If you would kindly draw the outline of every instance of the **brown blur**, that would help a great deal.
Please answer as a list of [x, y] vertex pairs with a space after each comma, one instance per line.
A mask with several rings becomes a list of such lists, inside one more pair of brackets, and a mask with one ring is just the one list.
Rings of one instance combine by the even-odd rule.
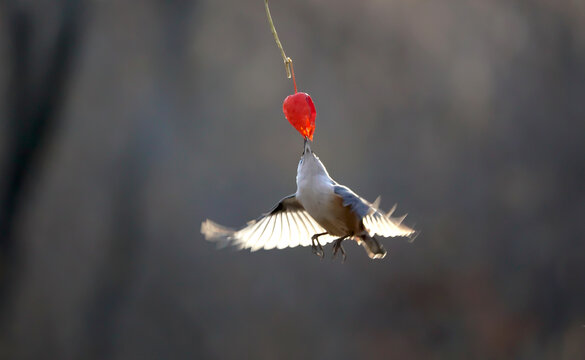
[[317, 110], [314, 149], [334, 178], [371, 201], [381, 194], [384, 210], [398, 202], [397, 214], [410, 213], [405, 222], [422, 231], [412, 245], [403, 239], [382, 239], [389, 256], [374, 262], [357, 245], [346, 243], [347, 262], [331, 261], [329, 245], [323, 262], [306, 248], [254, 252], [219, 250], [202, 238], [198, 228], [206, 217], [234, 228], [270, 209], [280, 198], [296, 191], [295, 176], [303, 140], [282, 115], [282, 100], [293, 91], [265, 17], [263, 1], [187, 1], [42, 0], [0, 2], [0, 359], [585, 359], [585, 2], [569, 0], [450, 0], [270, 1], [272, 16], [288, 56], [293, 57], [299, 90], [311, 94]]

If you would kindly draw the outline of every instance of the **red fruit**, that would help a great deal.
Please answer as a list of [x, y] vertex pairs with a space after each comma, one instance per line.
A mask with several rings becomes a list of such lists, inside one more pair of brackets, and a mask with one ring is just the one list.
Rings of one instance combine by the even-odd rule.
[[297, 93], [287, 96], [284, 101], [283, 106], [283, 111], [287, 119], [291, 124], [303, 137], [307, 137], [312, 141], [315, 128], [315, 122], [316, 112], [314, 104], [311, 98], [307, 93], [301, 92], [297, 92]]

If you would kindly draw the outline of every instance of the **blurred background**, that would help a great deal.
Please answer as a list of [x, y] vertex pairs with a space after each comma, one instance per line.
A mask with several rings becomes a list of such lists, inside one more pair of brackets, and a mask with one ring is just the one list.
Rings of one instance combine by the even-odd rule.
[[0, 359], [390, 359], [584, 359], [585, 347], [585, 2], [569, 0], [511, 0], [271, 1], [272, 15], [287, 54], [293, 58], [299, 89], [311, 93], [317, 108], [315, 149], [333, 177], [371, 201], [380, 194], [384, 210], [398, 202], [397, 214], [410, 213], [405, 222], [422, 231], [414, 244], [397, 238], [382, 240], [390, 255], [382, 261], [371, 261], [360, 247], [347, 242], [348, 259], [344, 265], [327, 257], [322, 261], [305, 248], [258, 252], [219, 250], [200, 235], [200, 224], [206, 217], [234, 228], [270, 209], [280, 198], [296, 191], [295, 176], [303, 140], [282, 116], [282, 100], [293, 90], [266, 21], [263, 1], [22, 1], [2, 1], [0, 16]]

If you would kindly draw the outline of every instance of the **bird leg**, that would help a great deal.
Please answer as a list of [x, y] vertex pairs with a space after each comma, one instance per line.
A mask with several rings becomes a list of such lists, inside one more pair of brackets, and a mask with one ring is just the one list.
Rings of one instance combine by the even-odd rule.
[[317, 237], [328, 234], [329, 233], [325, 232], [323, 233], [315, 234], [311, 237], [312, 243], [312, 247], [313, 253], [322, 258], [324, 258], [324, 253], [323, 248], [319, 242]]
[[338, 251], [341, 251], [342, 257], [342, 264], [346, 259], [346, 253], [343, 247], [342, 246], [342, 241], [346, 239], [347, 237], [346, 235], [335, 240], [333, 244], [333, 257], [334, 259]]

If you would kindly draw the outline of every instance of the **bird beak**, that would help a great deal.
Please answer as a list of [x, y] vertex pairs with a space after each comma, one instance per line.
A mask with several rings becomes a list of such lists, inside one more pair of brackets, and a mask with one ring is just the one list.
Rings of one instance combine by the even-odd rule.
[[310, 140], [306, 137], [304, 137], [304, 149], [303, 154], [305, 154], [307, 152], [311, 153], [312, 151], [310, 147]]

